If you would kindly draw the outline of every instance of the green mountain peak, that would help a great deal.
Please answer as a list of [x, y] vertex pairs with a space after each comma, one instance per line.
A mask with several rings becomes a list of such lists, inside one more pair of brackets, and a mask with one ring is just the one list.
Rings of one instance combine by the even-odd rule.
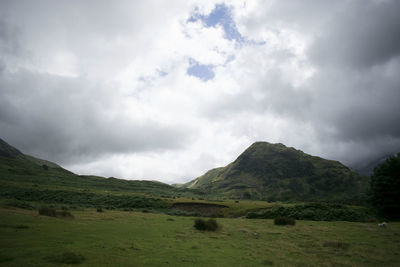
[[287, 147], [281, 143], [273, 144], [266, 142], [255, 142], [242, 153], [236, 160], [224, 167], [213, 169], [183, 186], [202, 190], [231, 198], [249, 198], [254, 199], [307, 201], [318, 200], [351, 199], [359, 192], [364, 183], [361, 177], [339, 162], [324, 159], [310, 155], [291, 147]]

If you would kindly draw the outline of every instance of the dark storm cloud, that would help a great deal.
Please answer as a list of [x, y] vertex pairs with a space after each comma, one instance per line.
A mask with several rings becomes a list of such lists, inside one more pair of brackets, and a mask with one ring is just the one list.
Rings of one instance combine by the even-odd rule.
[[[400, 18], [397, 13], [400, 8], [400, 1], [350, 1], [323, 25], [316, 36], [313, 44], [308, 51], [313, 64], [317, 66], [317, 73], [311, 80], [310, 85], [314, 90], [313, 96], [314, 100], [308, 115], [313, 121], [321, 137], [340, 143], [358, 144], [360, 151], [349, 150], [346, 159], [348, 163], [355, 163], [361, 160], [371, 160], [389, 152], [400, 151], [400, 107], [399, 103], [400, 97]], [[369, 151], [364, 153], [364, 148]]]
[[337, 67], [366, 68], [384, 63], [392, 58], [400, 55], [400, 18], [399, 14], [400, 6], [400, 1], [381, 1], [377, 2], [365, 1], [351, 1], [339, 11], [326, 23], [318, 34], [314, 45], [310, 47], [310, 54], [314, 62], [321, 64], [337, 64]]
[[0, 136], [26, 153], [35, 155], [62, 163], [73, 163], [114, 153], [130, 153], [179, 148], [190, 133], [173, 125], [168, 125], [148, 119], [135, 121], [123, 114], [114, 111], [115, 105], [120, 105], [114, 97], [111, 90], [107, 90], [100, 85], [94, 85], [82, 78], [69, 78], [46, 74], [35, 73], [25, 70], [13, 74], [1, 75], [0, 80]]
[[320, 88], [314, 96], [314, 103], [308, 115], [322, 125], [331, 125], [335, 127], [335, 132], [332, 136], [339, 141], [356, 141], [365, 142], [382, 137], [389, 137], [400, 138], [400, 125], [396, 122], [400, 121], [400, 107], [397, 102], [400, 98], [400, 92], [399, 88], [400, 82], [400, 60], [384, 69], [372, 69], [361, 72], [357, 71], [343, 71], [335, 72], [331, 70], [319, 75], [313, 80], [313, 87]]

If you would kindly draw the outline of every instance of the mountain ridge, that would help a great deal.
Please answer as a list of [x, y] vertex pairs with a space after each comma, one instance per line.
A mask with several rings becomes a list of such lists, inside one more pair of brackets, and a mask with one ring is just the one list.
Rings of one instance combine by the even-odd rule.
[[[131, 194], [149, 195], [162, 196], [172, 196], [187, 195], [191, 197], [196, 194], [195, 190], [179, 189], [159, 181], [137, 180], [129, 180], [110, 177], [109, 178], [91, 175], [78, 175], [68, 170], [53, 162], [24, 154], [19, 150], [1, 139], [0, 140], [0, 196], [13, 196], [10, 192], [15, 191], [28, 190], [33, 195], [44, 191], [50, 188], [52, 192], [60, 189], [70, 192], [80, 191], [96, 193], [107, 191], [107, 195], [111, 192], [118, 194], [122, 193]], [[29, 194], [25, 194], [22, 198], [27, 198]]]
[[238, 156], [236, 160], [224, 167], [220, 167], [209, 170], [203, 175], [183, 185], [186, 188], [197, 189], [234, 198], [244, 198], [274, 200], [294, 200], [298, 201], [321, 200], [328, 200], [352, 198], [352, 192], [360, 193], [366, 182], [359, 175], [346, 166], [337, 161], [327, 160], [320, 157], [309, 155], [292, 147], [287, 147], [280, 143], [274, 144], [259, 141], [254, 143]]
[[0, 181], [7, 183], [14, 181], [32, 185], [39, 184], [56, 185], [74, 187], [108, 188], [115, 190], [142, 192], [150, 192], [156, 190], [162, 195], [177, 195], [184, 194], [207, 195], [218, 198], [248, 199], [274, 201], [339, 201], [359, 199], [366, 189], [366, 180], [340, 162], [309, 155], [292, 147], [287, 147], [282, 143], [274, 144], [266, 142], [256, 142], [249, 147], [231, 163], [224, 167], [220, 167], [209, 170], [203, 175], [185, 184], [175, 187], [161, 182], [132, 180], [77, 175], [52, 162], [26, 155], [0, 139]]

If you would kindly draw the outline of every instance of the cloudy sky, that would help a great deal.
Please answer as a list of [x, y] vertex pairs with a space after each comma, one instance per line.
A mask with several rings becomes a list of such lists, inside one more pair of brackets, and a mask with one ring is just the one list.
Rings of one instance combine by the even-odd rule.
[[0, 137], [28, 154], [54, 161], [79, 174], [92, 174], [130, 179], [154, 179], [169, 183], [189, 181], [209, 169], [229, 163], [254, 141], [280, 142], [314, 155], [337, 160], [349, 165], [356, 165], [386, 154], [400, 151], [400, 1], [393, 0], [313, 1], [199, 1], [192, 0], [150, 1], [28, 1], [2, 0], [0, 4]]

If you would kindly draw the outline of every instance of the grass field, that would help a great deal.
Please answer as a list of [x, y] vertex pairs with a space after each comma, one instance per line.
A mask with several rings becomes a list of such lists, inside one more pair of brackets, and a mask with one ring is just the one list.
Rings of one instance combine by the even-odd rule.
[[78, 263], [82, 266], [264, 266], [268, 265], [283, 266], [400, 266], [400, 223], [389, 223], [387, 228], [378, 228], [376, 223], [325, 222], [305, 221], [297, 221], [296, 226], [275, 226], [271, 220], [235, 218], [217, 218], [218, 222], [223, 228], [215, 232], [201, 232], [193, 228], [194, 218], [150, 213], [114, 211], [97, 212], [91, 209], [72, 211], [75, 219], [68, 219], [39, 216], [37, 211], [20, 209], [0, 208], [0, 266], [52, 266], [64, 263]]

